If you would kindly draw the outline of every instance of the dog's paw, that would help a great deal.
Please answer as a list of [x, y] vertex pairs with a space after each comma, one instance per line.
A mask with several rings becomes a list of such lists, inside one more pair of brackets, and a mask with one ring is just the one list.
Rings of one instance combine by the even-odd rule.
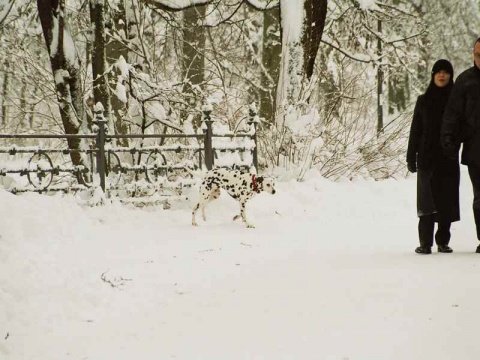
[[192, 222], [192, 226], [197, 226], [199, 225], [195, 222]]
[[255, 226], [253, 224], [249, 223], [246, 224], [247, 228], [255, 228]]

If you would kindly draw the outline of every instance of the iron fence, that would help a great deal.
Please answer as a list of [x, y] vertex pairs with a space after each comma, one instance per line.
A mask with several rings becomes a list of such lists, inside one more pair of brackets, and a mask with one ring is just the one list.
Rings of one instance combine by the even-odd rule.
[[[178, 173], [205, 167], [209, 169], [213, 168], [222, 152], [251, 153], [251, 161], [246, 166], [253, 165], [257, 169], [258, 161], [256, 139], [257, 114], [252, 106], [249, 112], [250, 131], [245, 133], [234, 133], [214, 134], [209, 109], [202, 112], [202, 133], [190, 134], [130, 134], [124, 135], [108, 133], [107, 122], [102, 111], [95, 112], [94, 134], [0, 134], [0, 140], [44, 139], [50, 143], [46, 146], [20, 146], [16, 144], [0, 147], [0, 176], [15, 174], [26, 178], [24, 186], [16, 186], [10, 189], [14, 193], [28, 191], [44, 192], [51, 191], [67, 191], [87, 189], [98, 184], [104, 193], [139, 188], [137, 181], [141, 181], [144, 186], [156, 187], [183, 186], [189, 181], [178, 181]], [[120, 139], [138, 140], [141, 144], [125, 147], [117, 147], [113, 145]], [[84, 141], [78, 150], [68, 146], [69, 140], [79, 140]], [[77, 158], [82, 159], [81, 163], [74, 165], [71, 160], [72, 154], [78, 154]], [[148, 140], [161, 141], [161, 145], [144, 145]], [[12, 156], [22, 156], [21, 162], [12, 161]], [[179, 162], [180, 154], [191, 154]], [[242, 143], [241, 139], [250, 139], [250, 144]], [[219, 139], [230, 140], [222, 144]], [[63, 144], [63, 140], [67, 140], [67, 148]], [[176, 140], [184, 142], [167, 143]], [[51, 141], [57, 142], [52, 146]], [[58, 177], [58, 182], [53, 180]]]

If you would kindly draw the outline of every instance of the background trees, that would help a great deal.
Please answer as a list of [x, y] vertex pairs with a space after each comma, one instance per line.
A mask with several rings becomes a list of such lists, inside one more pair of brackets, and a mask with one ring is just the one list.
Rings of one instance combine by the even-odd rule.
[[[478, 1], [467, 0], [455, 5], [446, 0], [288, 0], [187, 0], [181, 1], [153, 0], [37, 0], [0, 0], [0, 64], [0, 120], [2, 132], [45, 131], [73, 133], [90, 131], [93, 103], [102, 102], [111, 122], [109, 129], [117, 133], [140, 132], [189, 132], [199, 127], [200, 106], [207, 101], [213, 103], [215, 123], [237, 131], [245, 128], [249, 104], [256, 101], [262, 121], [259, 128], [261, 166], [281, 165], [299, 169], [299, 177], [310, 167], [318, 168], [325, 176], [333, 177], [362, 175], [379, 178], [404, 174], [403, 158], [404, 142], [411, 114], [411, 105], [428, 84], [430, 67], [436, 59], [443, 57], [452, 60], [457, 74], [471, 64], [471, 45], [478, 35], [474, 32], [480, 23]], [[81, 163], [82, 158], [73, 158], [74, 163]]]

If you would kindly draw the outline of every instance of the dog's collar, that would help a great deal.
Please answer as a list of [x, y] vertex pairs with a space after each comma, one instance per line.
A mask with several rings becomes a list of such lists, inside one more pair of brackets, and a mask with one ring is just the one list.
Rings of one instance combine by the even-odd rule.
[[256, 181], [256, 177], [255, 174], [252, 174], [252, 183], [253, 189], [255, 192], [259, 192], [258, 185]]

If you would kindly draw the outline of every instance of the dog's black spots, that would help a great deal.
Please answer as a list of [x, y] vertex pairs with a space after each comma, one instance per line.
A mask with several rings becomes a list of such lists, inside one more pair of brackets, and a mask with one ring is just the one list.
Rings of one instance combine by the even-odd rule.
[[238, 199], [239, 197], [239, 195], [235, 194], [234, 194], [231, 196], [235, 199]]

